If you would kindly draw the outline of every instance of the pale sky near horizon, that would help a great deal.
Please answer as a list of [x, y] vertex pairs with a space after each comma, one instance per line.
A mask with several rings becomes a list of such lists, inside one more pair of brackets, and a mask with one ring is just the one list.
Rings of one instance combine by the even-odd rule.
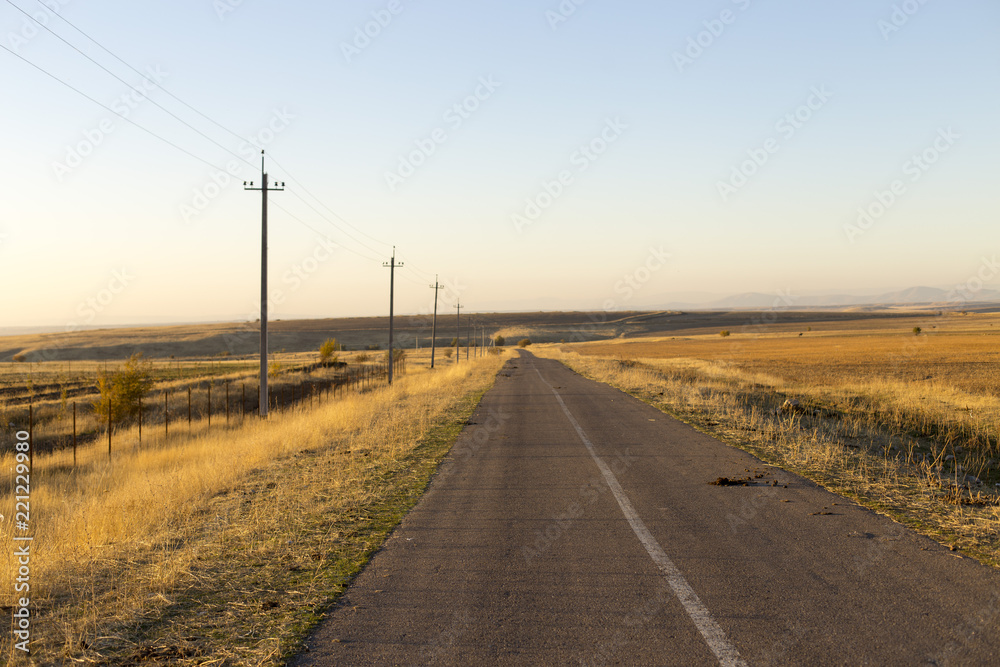
[[[1000, 4], [987, 0], [897, 0], [672, 2], [589, 0], [446, 2], [387, 0], [341, 3], [210, 0], [129, 3], [122, 0], [1, 0], [0, 10], [0, 81], [4, 102], [0, 263], [6, 275], [1, 326], [255, 319], [258, 313], [260, 193], [243, 191], [243, 180], [259, 182], [259, 147], [274, 157], [267, 170], [287, 188], [270, 196], [271, 318], [382, 315], [388, 311], [389, 270], [382, 267], [396, 245], [396, 313], [423, 312], [432, 304], [434, 274], [450, 286], [440, 309], [448, 313], [457, 292], [468, 311], [648, 307], [685, 293], [868, 292], [924, 285], [949, 287], [983, 275], [983, 261], [995, 255], [998, 202], [993, 188], [1000, 137], [995, 117], [1000, 104]], [[15, 9], [20, 6], [129, 84], [122, 83]], [[153, 81], [147, 81], [65, 23], [49, 7]], [[10, 51], [81, 91], [72, 91]], [[1000, 276], [989, 275], [985, 287], [1000, 288]]]

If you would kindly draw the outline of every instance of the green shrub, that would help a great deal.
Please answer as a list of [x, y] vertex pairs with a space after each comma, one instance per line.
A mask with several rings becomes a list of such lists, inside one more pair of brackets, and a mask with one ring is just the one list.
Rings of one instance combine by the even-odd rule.
[[722, 330], [719, 335], [722, 337], [727, 337], [731, 335], [730, 331], [728, 330]]
[[531, 345], [531, 343], [530, 339], [526, 338], [524, 338], [517, 343], [518, 347], [524, 348], [530, 345]]
[[113, 371], [100, 371], [98, 378], [99, 397], [92, 405], [95, 412], [104, 420], [108, 420], [109, 412], [112, 421], [120, 422], [139, 413], [141, 399], [147, 395], [153, 386], [151, 362], [143, 361], [141, 353], [136, 353], [129, 358], [121, 368]]
[[337, 358], [335, 354], [341, 347], [335, 338], [327, 338], [322, 344], [319, 350], [321, 361], [325, 363], [330, 362], [336, 362]]

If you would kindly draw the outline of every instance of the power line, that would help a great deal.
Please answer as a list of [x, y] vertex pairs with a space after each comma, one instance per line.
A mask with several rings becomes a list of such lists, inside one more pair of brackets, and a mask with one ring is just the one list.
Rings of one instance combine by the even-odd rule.
[[[10, 0], [3, 0], [108, 74], [148, 100], [152, 104], [208, 141], [251, 167], [256, 167], [253, 163], [214, 139], [146, 95], [140, 90], [116, 74]], [[96, 39], [60, 14], [54, 13], [59, 19], [144, 80], [198, 115], [235, 138], [260, 148], [252, 138], [248, 140], [179, 97], [113, 52]], [[10, 49], [0, 44], [8, 52], [92, 102], [118, 116], [147, 133], [189, 156], [216, 170], [222, 170], [218, 166], [128, 118]], [[292, 181], [331, 215], [352, 230], [376, 243], [388, 246], [387, 242], [378, 239], [352, 224], [327, 205], [279, 162], [272, 157], [272, 163], [284, 172], [287, 179]], [[376, 255], [380, 252], [355, 236], [325, 215], [297, 192], [291, 192], [325, 221], [354, 242]], [[425, 279], [432, 274], [409, 262], [406, 268], [419, 278]], [[293, 219], [320, 236], [326, 236], [279, 205], [274, 204]], [[342, 245], [344, 249], [371, 261], [380, 261]], [[38, 4], [48, 8], [43, 0], [35, 0]], [[415, 284], [421, 283], [402, 276]]]
[[[293, 192], [293, 194], [329, 224], [330, 224], [352, 240], [372, 252], [378, 254], [378, 251], [353, 236], [348, 232], [331, 221], [305, 199]], [[291, 179], [296, 183], [299, 182], [293, 179]]]
[[[92, 37], [62, 15], [58, 13], [53, 12], [57, 17], [111, 56], [150, 83], [156, 83], [142, 72], [114, 53], [107, 48], [100, 42]], [[216, 121], [160, 85], [159, 89], [172, 98], [203, 118], [239, 140], [244, 140], [243, 137]], [[47, 9], [52, 9], [42, 0], [36, 0], [37, 4], [41, 5]], [[259, 150], [261, 147], [254, 144]]]
[[[271, 205], [282, 211], [292, 219], [315, 233], [322, 238], [327, 238], [328, 236], [289, 211], [279, 204], [271, 201]], [[345, 250], [365, 259], [377, 263], [382, 260], [361, 253], [347, 246], [341, 245], [340, 247]]]
[[352, 229], [373, 241], [377, 243], [389, 246], [390, 244], [374, 237], [353, 225], [334, 211], [308, 189], [302, 182], [297, 179], [286, 169], [282, 165], [272, 158], [273, 163], [283, 170], [287, 178], [292, 181], [324, 208], [333, 216]]
[[36, 64], [28, 60], [5, 45], [0, 44], [0, 48], [10, 53], [32, 67], [77, 93], [97, 105], [121, 118], [127, 122], [176, 149], [216, 170], [225, 171], [221, 168], [206, 159], [200, 157], [141, 125], [104, 104]]
[[[29, 18], [58, 39], [108, 74], [127, 86], [132, 91], [140, 95], [149, 102], [169, 115], [173, 118], [223, 150], [252, 167], [252, 163], [222, 144], [216, 141], [203, 132], [164, 107], [137, 88], [88, 55], [33, 16], [13, 3], [12, 0], [4, 0], [10, 5]], [[159, 85], [143, 75], [145, 79], [159, 87]]]
[[[264, 149], [251, 138], [247, 139], [209, 116], [179, 97], [116, 54], [82, 29], [60, 14], [56, 13], [59, 19], [127, 68], [158, 88], [167, 95], [228, 134], [241, 141], [246, 140], [258, 149]], [[352, 230], [376, 243], [386, 246], [391, 244], [374, 237], [349, 222], [328, 206], [278, 161], [271, 156], [272, 163], [284, 172], [286, 178], [294, 183], [331, 215]], [[134, 91], [143, 94], [139, 90], [92, 58], [10, 0], [4, 1], [30, 18], [61, 41]], [[250, 166], [256, 168], [253, 163], [224, 146], [162, 106], [154, 100], [150, 99], [151, 103], [212, 143]], [[357, 238], [321, 213], [297, 192], [292, 192], [296, 197], [300, 199], [323, 219], [353, 241], [377, 255], [382, 253]], [[424, 273], [424, 279], [432, 274], [415, 266], [407, 267], [415, 273]], [[35, 0], [38, 4], [48, 8], [43, 0]]]

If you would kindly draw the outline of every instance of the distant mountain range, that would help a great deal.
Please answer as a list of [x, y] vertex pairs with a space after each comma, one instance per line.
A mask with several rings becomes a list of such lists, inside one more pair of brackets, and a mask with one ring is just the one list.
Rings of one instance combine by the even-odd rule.
[[1000, 290], [982, 289], [975, 293], [963, 293], [940, 288], [921, 286], [898, 291], [866, 296], [845, 294], [800, 296], [795, 294], [769, 294], [753, 292], [739, 294], [715, 300], [701, 302], [689, 301], [670, 301], [657, 306], [666, 309], [687, 310], [720, 309], [819, 308], [823, 307], [840, 308], [854, 306], [886, 306], [913, 305], [951, 307], [959, 307], [967, 303], [1000, 302]]

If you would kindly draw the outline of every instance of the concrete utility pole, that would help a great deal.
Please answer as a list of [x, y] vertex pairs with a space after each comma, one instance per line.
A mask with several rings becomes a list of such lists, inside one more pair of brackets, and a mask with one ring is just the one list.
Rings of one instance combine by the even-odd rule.
[[455, 307], [456, 309], [457, 318], [456, 341], [456, 364], [458, 364], [460, 360], [460, 311], [462, 307], [459, 300]]
[[434, 305], [432, 324], [432, 333], [431, 356], [430, 368], [434, 369], [435, 357], [436, 335], [436, 322], [438, 299], [438, 294], [441, 288], [438, 282], [438, 277], [436, 274], [435, 279], [435, 284], [429, 287], [435, 290]]
[[252, 181], [248, 184], [244, 182], [244, 190], [258, 190], [262, 192], [261, 257], [260, 342], [260, 396], [259, 413], [261, 417], [266, 417], [268, 410], [267, 359], [268, 355], [267, 338], [267, 214], [267, 192], [284, 190], [285, 182], [275, 182], [273, 186], [269, 188], [268, 176], [264, 169], [264, 153], [262, 149], [261, 187], [255, 187]]
[[393, 330], [393, 312], [394, 290], [394, 269], [397, 267], [402, 267], [403, 263], [396, 263], [394, 258], [395, 252], [395, 248], [393, 245], [393, 253], [390, 262], [383, 263], [383, 266], [390, 268], [390, 295], [389, 318], [389, 353], [388, 376], [388, 382], [391, 386], [393, 380], [394, 353]]

